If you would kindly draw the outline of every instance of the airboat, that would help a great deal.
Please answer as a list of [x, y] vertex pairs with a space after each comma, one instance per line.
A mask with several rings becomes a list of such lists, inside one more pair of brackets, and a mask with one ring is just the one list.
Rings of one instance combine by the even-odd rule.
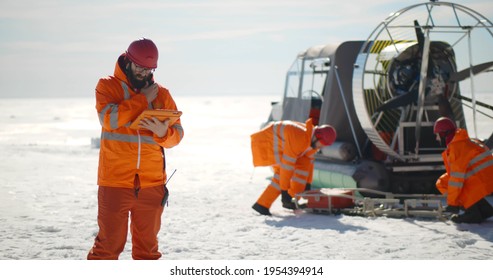
[[393, 213], [397, 215], [412, 215], [436, 202], [435, 213], [440, 217], [442, 196], [436, 192], [435, 183], [438, 177], [445, 172], [441, 154], [444, 148], [436, 141], [433, 132], [434, 121], [442, 116], [452, 117], [459, 127], [467, 129], [470, 136], [482, 140], [492, 149], [493, 139], [491, 121], [493, 108], [492, 104], [493, 28], [491, 21], [470, 8], [454, 3], [432, 1], [406, 7], [390, 15], [378, 25], [366, 40], [345, 42], [310, 47], [297, 55], [286, 76], [284, 93], [280, 102], [272, 102], [272, 109], [267, 121], [292, 120], [303, 122], [309, 117], [317, 124], [330, 124], [336, 128], [338, 135], [334, 144], [321, 150], [315, 157], [312, 190], [297, 195], [298, 200], [308, 200], [308, 209], [333, 212], [348, 209], [354, 213], [355, 206], [361, 206], [359, 213]]

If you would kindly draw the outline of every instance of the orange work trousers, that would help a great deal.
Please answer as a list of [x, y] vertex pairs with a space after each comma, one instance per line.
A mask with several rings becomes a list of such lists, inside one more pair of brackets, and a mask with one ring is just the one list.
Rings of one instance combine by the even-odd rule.
[[256, 202], [262, 206], [270, 209], [275, 200], [278, 198], [282, 191], [287, 191], [293, 197], [298, 193], [303, 192], [305, 188], [306, 184], [304, 185], [292, 180], [290, 184], [290, 189], [281, 189], [280, 182], [280, 167], [277, 165], [272, 167], [274, 171], [274, 174], [271, 181], [267, 187]]
[[88, 260], [116, 260], [123, 250], [127, 239], [129, 217], [130, 215], [130, 228], [132, 239], [132, 259], [159, 259], [162, 255], [158, 250], [158, 241], [157, 236], [161, 226], [161, 218], [163, 211], [163, 207], [161, 203], [164, 196], [164, 188], [161, 186], [140, 189], [137, 176], [136, 181], [136, 189], [127, 188], [109, 187], [99, 186], [98, 193], [98, 219], [99, 231], [95, 239], [95, 242], [87, 257]]

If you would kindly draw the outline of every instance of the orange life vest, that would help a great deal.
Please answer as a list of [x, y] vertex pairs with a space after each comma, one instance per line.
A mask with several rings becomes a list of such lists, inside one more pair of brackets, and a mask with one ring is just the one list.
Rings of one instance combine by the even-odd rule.
[[163, 148], [170, 148], [180, 143], [184, 135], [180, 119], [169, 128], [165, 137], [159, 138], [150, 131], [146, 130], [134, 130], [129, 128], [132, 121], [146, 109], [165, 109], [178, 110], [175, 102], [167, 89], [159, 85], [158, 95], [154, 101], [148, 105], [146, 97], [132, 89], [128, 80], [120, 65], [124, 55], [121, 55], [115, 66], [114, 75], [100, 79], [96, 87], [96, 108], [102, 128], [98, 173], [98, 186], [134, 188], [134, 178], [138, 174], [140, 181], [140, 186], [144, 188], [163, 185], [166, 179], [164, 152]]

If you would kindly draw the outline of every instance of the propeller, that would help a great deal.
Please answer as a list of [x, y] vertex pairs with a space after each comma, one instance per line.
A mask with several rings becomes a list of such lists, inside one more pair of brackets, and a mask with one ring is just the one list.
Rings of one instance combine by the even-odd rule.
[[400, 107], [406, 106], [412, 103], [416, 103], [418, 98], [417, 83], [416, 81], [411, 87], [407, 93], [400, 95], [397, 96], [385, 102], [376, 109], [376, 112], [379, 112], [397, 108]]
[[396, 69], [397, 73], [389, 73], [389, 77], [394, 74], [395, 76], [393, 82], [399, 85], [398, 91], [402, 93], [389, 100], [388, 100], [376, 109], [377, 112], [383, 111], [400, 107], [406, 106], [412, 103], [416, 103], [418, 100], [418, 89], [420, 78], [420, 73], [423, 51], [425, 40], [424, 34], [417, 20], [414, 20], [415, 31], [418, 44], [418, 50], [414, 58], [399, 62], [395, 59], [393, 63], [397, 63]]
[[473, 74], [471, 75], [476, 75], [488, 69], [493, 66], [493, 61], [489, 62], [488, 62], [476, 65], [451, 74], [449, 81], [452, 82], [459, 82], [466, 79], [467, 78], [469, 78], [471, 73]]
[[[418, 22], [415, 20], [414, 22], [418, 44], [418, 50], [414, 59], [409, 59], [405, 61], [399, 61], [395, 59], [392, 63], [397, 65], [395, 68], [390, 67], [390, 71], [394, 70], [394, 73], [388, 73], [388, 77], [394, 84], [398, 84], [402, 80], [408, 80], [408, 82], [401, 82], [402, 86], [399, 88], [393, 90], [396, 91], [396, 95], [376, 108], [376, 112], [379, 112], [406, 106], [412, 104], [412, 103], [417, 104], [419, 95], [419, 91], [418, 89], [420, 77], [419, 72], [421, 62], [421, 58], [423, 54], [424, 40], [424, 35]], [[493, 61], [492, 61], [472, 66], [457, 72], [451, 72], [449, 78], [444, 82], [448, 84], [460, 82], [470, 77], [481, 73], [493, 67]], [[418, 64], [412, 67], [411, 68], [410, 64]], [[429, 60], [430, 65], [432, 65], [433, 61]], [[429, 43], [433, 46], [434, 42]]]

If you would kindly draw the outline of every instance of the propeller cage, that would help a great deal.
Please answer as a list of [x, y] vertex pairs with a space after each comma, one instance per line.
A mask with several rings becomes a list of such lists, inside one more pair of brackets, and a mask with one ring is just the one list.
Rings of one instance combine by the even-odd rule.
[[387, 155], [389, 161], [441, 161], [440, 152], [443, 148], [435, 141], [432, 131], [434, 121], [444, 114], [443, 104], [447, 102], [448, 110], [447, 115], [452, 115], [461, 127], [467, 128], [468, 123], [461, 100], [461, 95], [473, 96], [478, 89], [478, 83], [473, 83], [474, 77], [469, 77], [468, 82], [457, 81], [451, 78], [457, 71], [475, 64], [491, 60], [487, 52], [481, 50], [481, 45], [493, 38], [491, 22], [473, 10], [457, 4], [441, 2], [429, 2], [408, 7], [392, 14], [375, 29], [361, 49], [357, 57], [353, 74], [353, 100], [359, 122], [372, 144]]

